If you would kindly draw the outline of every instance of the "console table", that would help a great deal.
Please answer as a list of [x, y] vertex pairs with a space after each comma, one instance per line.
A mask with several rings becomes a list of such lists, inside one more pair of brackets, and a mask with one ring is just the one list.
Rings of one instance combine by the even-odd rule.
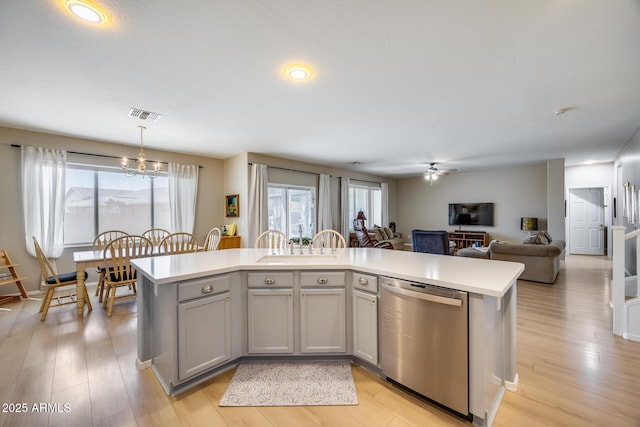
[[219, 250], [225, 249], [240, 248], [241, 244], [241, 237], [236, 235], [237, 236], [222, 236], [219, 244], [218, 249]]
[[483, 231], [450, 231], [449, 234], [449, 240], [455, 242], [454, 255], [457, 254], [458, 250], [473, 246], [477, 243], [481, 246], [488, 246], [490, 239], [489, 234]]

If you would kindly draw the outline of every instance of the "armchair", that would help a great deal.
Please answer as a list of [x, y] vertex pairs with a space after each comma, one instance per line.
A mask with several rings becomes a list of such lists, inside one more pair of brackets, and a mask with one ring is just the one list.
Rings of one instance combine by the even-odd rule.
[[415, 229], [411, 231], [412, 239], [412, 244], [413, 252], [431, 253], [434, 254], [451, 255], [452, 253], [449, 242], [448, 231], [419, 230]]

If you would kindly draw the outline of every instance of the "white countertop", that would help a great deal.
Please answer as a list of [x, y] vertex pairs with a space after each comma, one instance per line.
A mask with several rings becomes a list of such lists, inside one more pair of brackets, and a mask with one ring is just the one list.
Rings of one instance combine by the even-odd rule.
[[137, 259], [132, 262], [139, 271], [157, 285], [204, 277], [232, 271], [303, 270], [352, 270], [419, 282], [495, 297], [502, 297], [513, 284], [524, 270], [524, 264], [510, 262], [389, 250], [374, 248], [356, 248], [340, 249], [334, 254], [319, 255], [317, 248], [313, 255], [303, 254], [290, 255], [286, 250], [273, 255], [273, 250], [248, 248], [246, 249], [233, 249], [177, 255], [168, 255]]

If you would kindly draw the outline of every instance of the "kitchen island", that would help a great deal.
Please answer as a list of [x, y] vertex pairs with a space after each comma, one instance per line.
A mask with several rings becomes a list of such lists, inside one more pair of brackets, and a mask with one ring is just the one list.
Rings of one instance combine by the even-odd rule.
[[272, 357], [287, 358], [347, 358], [383, 376], [378, 355], [381, 321], [378, 285], [386, 277], [468, 293], [468, 353], [468, 411], [457, 411], [471, 418], [476, 425], [491, 425], [505, 389], [517, 388], [515, 323], [516, 317], [516, 281], [524, 268], [522, 264], [370, 248], [348, 248], [322, 254], [294, 254], [266, 249], [239, 249], [138, 259], [134, 261], [139, 273], [138, 300], [138, 365], [142, 368], [151, 366], [167, 394], [176, 394], [233, 366], [241, 360]]

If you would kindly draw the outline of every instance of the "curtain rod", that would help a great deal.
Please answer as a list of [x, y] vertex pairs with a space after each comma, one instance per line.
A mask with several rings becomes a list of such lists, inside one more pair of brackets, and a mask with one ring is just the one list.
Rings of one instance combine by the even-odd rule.
[[[287, 168], [276, 166], [271, 166], [267, 165], [268, 168], [272, 168], [277, 169], [289, 171], [305, 173], [309, 174], [320, 175], [320, 173], [306, 171]], [[368, 183], [376, 184], [380, 184], [383, 182], [381, 181], [373, 181], [355, 178], [349, 178], [350, 180]], [[248, 162], [249, 167], [250, 166], [254, 164], [251, 162]], [[333, 174], [328, 176], [333, 177]]]
[[351, 182], [352, 181], [357, 181], [366, 183], [379, 184], [380, 184], [384, 181], [374, 181], [366, 180], [355, 178], [349, 178]]
[[[97, 157], [106, 158], [117, 159], [121, 159], [124, 157], [119, 157], [117, 156], [100, 154], [81, 152], [75, 151], [65, 150], [67, 153], [81, 155]], [[163, 164], [168, 166], [168, 162], [148, 160], [146, 162]], [[24, 146], [17, 144], [11, 144], [11, 148], [21, 148]], [[198, 164], [198, 168], [202, 168], [204, 167]], [[131, 160], [136, 160], [132, 158]]]
[[[276, 166], [265, 165], [269, 168], [277, 169], [281, 170], [297, 172], [311, 174], [320, 176], [320, 173], [312, 172], [301, 170], [294, 169]], [[248, 163], [249, 167], [255, 163], [249, 162]], [[332, 175], [328, 175], [331, 176], [332, 178]]]

